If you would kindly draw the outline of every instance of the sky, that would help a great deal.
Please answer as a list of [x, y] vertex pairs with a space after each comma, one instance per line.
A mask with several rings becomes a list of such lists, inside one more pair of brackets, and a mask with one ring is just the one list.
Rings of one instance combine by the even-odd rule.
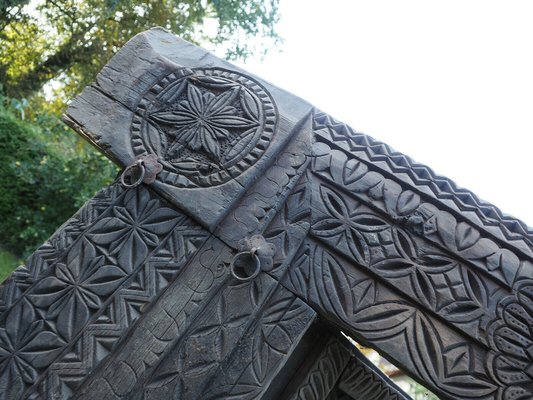
[[390, 145], [475, 193], [481, 198], [533, 226], [532, 138], [533, 122], [533, 2], [513, 0], [424, 1], [346, 0], [281, 0], [278, 32], [285, 40], [278, 50], [271, 50], [264, 59], [252, 58], [239, 66], [303, 98], [354, 128]]

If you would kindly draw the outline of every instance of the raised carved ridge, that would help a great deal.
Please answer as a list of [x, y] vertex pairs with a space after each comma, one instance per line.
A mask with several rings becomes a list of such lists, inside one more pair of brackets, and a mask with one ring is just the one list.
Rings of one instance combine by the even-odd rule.
[[343, 392], [351, 398], [355, 399], [376, 400], [407, 400], [411, 399], [388, 378], [378, 370], [378, 368], [371, 364], [361, 352], [354, 348], [351, 351], [354, 355], [349, 362], [338, 382], [337, 387]]
[[353, 152], [363, 151], [372, 162], [385, 162], [393, 173], [402, 174], [409, 177], [416, 186], [427, 187], [436, 198], [444, 201], [449, 200], [456, 204], [459, 210], [468, 214], [488, 228], [497, 228], [502, 238], [511, 241], [523, 241], [531, 253], [533, 246], [533, 229], [523, 222], [504, 213], [497, 207], [487, 202], [481, 200], [473, 193], [466, 189], [458, 187], [451, 179], [435, 174], [432, 169], [422, 164], [417, 163], [407, 156], [394, 150], [388, 145], [374, 139], [369, 136], [355, 131], [347, 125], [337, 121], [325, 113], [317, 112], [315, 120], [315, 130], [330, 128], [339, 133], [335, 134], [335, 141], [343, 141], [350, 142], [349, 150]]
[[363, 395], [366, 400], [392, 400], [407, 399], [392, 390], [391, 387], [376, 379], [376, 376], [367, 371], [361, 365], [351, 367], [349, 378], [338, 387], [341, 390], [352, 399], [360, 399]]
[[363, 342], [379, 349], [390, 357], [405, 370], [422, 381], [444, 398], [457, 399], [511, 399], [510, 387], [495, 378], [494, 367], [490, 361], [495, 352], [479, 344], [420, 309], [418, 305], [408, 301], [386, 285], [361, 270], [352, 262], [322, 248], [319, 243], [307, 239], [290, 264], [284, 282], [287, 288], [303, 298], [318, 311], [320, 315]]
[[[312, 136], [311, 123], [311, 116], [309, 115], [302, 120], [293, 131], [291, 140], [268, 168], [247, 191], [241, 200], [228, 214], [214, 233], [230, 245], [235, 246], [244, 237], [249, 237], [255, 234], [261, 234], [272, 220], [277, 217], [280, 208], [286, 207], [286, 200], [289, 196], [296, 197], [294, 187], [299, 182], [300, 178], [306, 171], [311, 158], [311, 140]], [[306, 213], [306, 209], [302, 208], [302, 212]]]

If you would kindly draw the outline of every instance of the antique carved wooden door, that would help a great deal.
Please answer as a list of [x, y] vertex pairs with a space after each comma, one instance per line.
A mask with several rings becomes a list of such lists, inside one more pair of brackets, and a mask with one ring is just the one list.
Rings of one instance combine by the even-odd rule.
[[120, 180], [100, 192], [39, 249], [2, 286], [0, 309], [0, 399], [65, 399], [403, 399], [407, 396], [371, 365], [340, 332], [375, 349], [444, 399], [509, 400], [533, 399], [533, 233], [520, 223], [407, 157], [329, 117], [302, 100], [223, 61], [159, 28], [134, 37], [70, 106], [64, 121], [124, 168]]

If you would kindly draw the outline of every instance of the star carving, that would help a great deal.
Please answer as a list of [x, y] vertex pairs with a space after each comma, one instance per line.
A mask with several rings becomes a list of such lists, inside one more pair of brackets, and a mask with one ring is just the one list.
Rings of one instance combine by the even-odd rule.
[[178, 102], [177, 107], [168, 110], [160, 111], [151, 114], [151, 118], [159, 124], [163, 124], [171, 128], [168, 132], [170, 136], [174, 137], [174, 141], [169, 145], [168, 153], [174, 152], [181, 144], [194, 151], [204, 153], [214, 160], [219, 161], [221, 157], [221, 145], [224, 140], [231, 140], [234, 130], [247, 130], [258, 125], [258, 121], [248, 118], [233, 105], [240, 93], [240, 88], [235, 86], [219, 94], [214, 93], [206, 89], [197, 87], [190, 82], [187, 86], [187, 98]]

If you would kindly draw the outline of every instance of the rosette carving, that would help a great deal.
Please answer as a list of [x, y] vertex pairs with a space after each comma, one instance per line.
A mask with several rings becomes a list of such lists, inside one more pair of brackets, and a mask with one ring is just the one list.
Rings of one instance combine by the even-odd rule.
[[267, 148], [274, 132], [276, 113], [272, 100], [263, 88], [250, 79], [232, 72], [216, 69], [191, 70], [183, 69], [164, 78], [149, 91], [139, 105], [132, 124], [132, 138], [134, 150], [137, 156], [145, 154], [157, 154], [163, 165], [164, 171], [159, 177], [166, 183], [179, 187], [201, 187], [218, 185], [238, 176], [257, 161]]

